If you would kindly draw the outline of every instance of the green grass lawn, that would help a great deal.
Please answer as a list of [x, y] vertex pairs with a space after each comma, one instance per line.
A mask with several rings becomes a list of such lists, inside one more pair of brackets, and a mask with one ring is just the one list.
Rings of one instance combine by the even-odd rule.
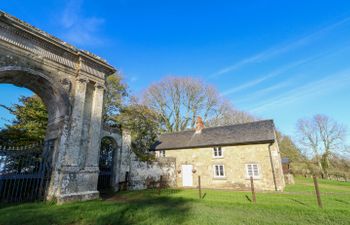
[[203, 190], [204, 198], [199, 199], [197, 190], [167, 190], [158, 195], [156, 191], [140, 191], [119, 193], [109, 199], [84, 202], [80, 202], [58, 205], [51, 203], [33, 203], [0, 205], [0, 225], [13, 224], [118, 224], [164, 224], [168, 225], [185, 224], [277, 224], [350, 224], [350, 183], [319, 180], [324, 208], [318, 209], [313, 187], [312, 179], [296, 178], [296, 185], [288, 185], [285, 193], [257, 193], [257, 204], [249, 202], [250, 192], [241, 192], [210, 190]]

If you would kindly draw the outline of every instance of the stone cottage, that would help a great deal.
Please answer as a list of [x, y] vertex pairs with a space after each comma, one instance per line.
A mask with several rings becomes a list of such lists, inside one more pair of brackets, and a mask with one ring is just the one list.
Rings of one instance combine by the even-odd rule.
[[201, 184], [203, 188], [214, 188], [246, 190], [250, 187], [250, 176], [254, 179], [255, 189], [263, 191], [283, 191], [285, 184], [278, 144], [276, 139], [274, 123], [272, 120], [267, 120], [234, 125], [205, 128], [201, 119], [198, 117], [195, 130], [164, 134], [159, 137], [159, 141], [155, 144], [152, 150], [155, 151], [158, 158], [167, 157], [175, 158], [176, 166], [175, 170], [176, 182], [177, 187], [196, 187], [198, 184], [197, 176], [201, 176]]

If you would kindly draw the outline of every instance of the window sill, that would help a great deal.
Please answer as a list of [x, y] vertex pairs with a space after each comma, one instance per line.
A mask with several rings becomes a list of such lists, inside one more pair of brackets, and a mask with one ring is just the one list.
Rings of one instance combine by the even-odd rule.
[[213, 180], [226, 180], [228, 178], [224, 177], [213, 177]]
[[[253, 177], [253, 180], [261, 180], [263, 178], [259, 177]], [[246, 177], [245, 180], [250, 180], [250, 177]]]

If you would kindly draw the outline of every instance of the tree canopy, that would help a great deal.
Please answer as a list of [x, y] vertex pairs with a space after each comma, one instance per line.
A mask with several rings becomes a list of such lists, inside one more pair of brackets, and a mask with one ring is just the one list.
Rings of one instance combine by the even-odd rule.
[[323, 176], [328, 176], [328, 171], [331, 165], [330, 162], [330, 158], [335, 155], [341, 155], [346, 149], [345, 144], [346, 130], [344, 125], [339, 123], [325, 115], [316, 115], [311, 118], [304, 119], [300, 119], [297, 124], [297, 132], [300, 146], [304, 149], [304, 154], [310, 158], [311, 160], [315, 160], [318, 166], [320, 171]]
[[107, 89], [105, 93], [104, 104], [104, 110], [103, 119], [105, 124], [111, 126], [115, 126], [120, 125], [120, 124], [117, 117], [120, 113], [123, 108], [124, 107], [125, 107], [128, 95], [129, 95], [127, 89], [127, 85], [124, 83], [120, 74], [114, 74], [109, 76], [108, 76], [106, 80], [106, 87]]
[[150, 108], [159, 114], [163, 123], [165, 132], [173, 132], [182, 131], [187, 129], [194, 128], [196, 119], [199, 115], [206, 122], [206, 126], [224, 125], [243, 122], [251, 121], [255, 119], [247, 113], [234, 109], [230, 103], [222, 97], [220, 95], [214, 87], [198, 79], [191, 77], [168, 77], [148, 87], [143, 94], [142, 99], [143, 99], [142, 103]]
[[47, 111], [46, 107], [40, 98], [36, 95], [29, 97], [25, 97], [23, 96], [19, 98], [19, 103], [15, 104], [9, 107], [2, 105], [0, 106], [6, 109], [15, 116], [14, 120], [9, 124], [5, 126], [5, 128], [0, 131], [0, 144], [5, 145], [24, 145], [33, 143], [38, 142], [43, 140], [45, 136], [48, 119]]
[[284, 135], [280, 132], [277, 132], [277, 138], [281, 155], [282, 158], [286, 157], [287, 158], [292, 162], [300, 162], [305, 160], [305, 158], [301, 151], [296, 145], [291, 138], [291, 137]]
[[154, 111], [148, 107], [144, 105], [139, 104], [135, 101], [132, 101], [130, 104], [122, 109], [120, 114], [116, 118], [119, 123], [121, 124], [122, 128], [128, 130], [131, 134], [131, 146], [133, 151], [140, 159], [144, 160], [148, 160], [151, 155], [147, 152], [155, 142], [157, 140], [157, 136], [160, 132], [160, 124], [161, 122], [159, 114]]

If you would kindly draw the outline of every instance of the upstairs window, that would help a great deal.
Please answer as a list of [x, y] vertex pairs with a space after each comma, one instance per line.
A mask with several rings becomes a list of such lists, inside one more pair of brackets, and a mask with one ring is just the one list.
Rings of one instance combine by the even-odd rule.
[[253, 177], [255, 179], [261, 178], [260, 177], [260, 173], [259, 169], [258, 164], [246, 164], [246, 169], [248, 178]]
[[214, 177], [219, 178], [225, 177], [224, 165], [214, 165]]
[[159, 155], [161, 156], [159, 157], [166, 157], [166, 153], [165, 150], [161, 150]]
[[214, 147], [213, 150], [213, 157], [216, 158], [222, 158], [223, 156], [223, 151], [221, 147]]

